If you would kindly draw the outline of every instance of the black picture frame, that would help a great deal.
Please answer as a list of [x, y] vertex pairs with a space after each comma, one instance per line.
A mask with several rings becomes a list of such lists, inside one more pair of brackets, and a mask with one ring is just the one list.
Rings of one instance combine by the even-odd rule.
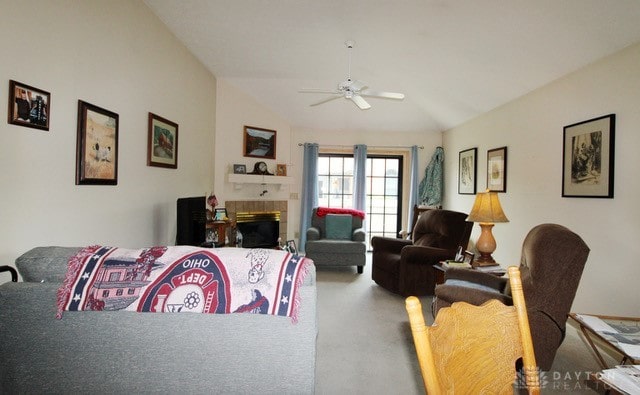
[[50, 119], [51, 93], [20, 82], [10, 80], [9, 86], [8, 117], [8, 123], [26, 127], [49, 131]]
[[487, 183], [486, 185], [488, 190], [494, 192], [506, 192], [507, 174], [507, 146], [498, 148], [487, 150]]
[[276, 159], [276, 142], [277, 132], [278, 131], [250, 126], [244, 126], [243, 149], [243, 155], [246, 157], [251, 157], [269, 159]]
[[477, 148], [471, 148], [459, 152], [459, 161], [458, 184], [458, 194], [463, 194], [476, 195], [477, 164]]
[[297, 255], [298, 253], [297, 247], [295, 241], [293, 240], [288, 240], [286, 243], [286, 250], [292, 254]]
[[78, 106], [76, 160], [76, 185], [117, 185], [118, 175], [118, 136], [119, 114], [83, 101], [79, 99]]
[[226, 208], [222, 207], [220, 208], [215, 208], [214, 211], [214, 216], [213, 220], [216, 221], [225, 221], [227, 217], [227, 212]]
[[615, 133], [615, 114], [609, 114], [563, 127], [563, 157], [562, 180], [562, 197], [605, 198], [614, 198]]
[[236, 174], [245, 174], [247, 173], [247, 169], [245, 164], [234, 164], [233, 167], [233, 173]]

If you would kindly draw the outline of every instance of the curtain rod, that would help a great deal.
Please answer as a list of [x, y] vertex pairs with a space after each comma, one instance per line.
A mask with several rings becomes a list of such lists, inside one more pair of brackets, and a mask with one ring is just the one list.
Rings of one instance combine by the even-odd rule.
[[[351, 148], [354, 146], [352, 145], [320, 145], [321, 147], [326, 148]], [[380, 148], [411, 148], [411, 146], [366, 146], [369, 148], [375, 148], [373, 149]], [[298, 143], [298, 146], [304, 146], [304, 143]], [[418, 146], [419, 149], [424, 149], [424, 146]]]

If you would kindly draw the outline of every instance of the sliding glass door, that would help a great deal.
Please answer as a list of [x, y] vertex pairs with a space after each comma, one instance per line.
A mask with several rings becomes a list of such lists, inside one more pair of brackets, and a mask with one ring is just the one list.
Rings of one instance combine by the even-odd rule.
[[[367, 193], [366, 202], [367, 248], [369, 249], [371, 236], [397, 237], [401, 226], [402, 198], [402, 175], [403, 161], [402, 156], [388, 155], [367, 155], [366, 174]], [[318, 177], [319, 205], [327, 207], [353, 208], [353, 175], [354, 162], [352, 154], [320, 154], [318, 161]]]

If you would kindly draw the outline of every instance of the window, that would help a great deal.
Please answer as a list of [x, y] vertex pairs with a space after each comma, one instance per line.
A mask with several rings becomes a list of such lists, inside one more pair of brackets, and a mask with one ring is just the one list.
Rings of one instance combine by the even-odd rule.
[[120, 273], [118, 272], [111, 272], [109, 275], [109, 281], [111, 282], [115, 282], [120, 280]]
[[123, 290], [124, 289], [121, 288], [117, 289], [116, 294], [116, 296], [122, 296], [123, 294]]
[[[401, 226], [401, 211], [402, 169], [403, 163], [402, 156], [378, 155], [368, 155], [366, 166], [367, 181], [366, 211], [367, 217], [367, 248], [370, 248], [369, 239], [374, 236], [396, 237]], [[318, 182], [319, 206], [328, 207], [353, 208], [353, 182], [354, 159], [352, 154], [320, 154], [318, 160]]]
[[352, 196], [353, 190], [353, 178], [354, 160], [352, 155], [345, 155], [333, 154], [329, 155], [321, 154], [318, 159], [318, 196], [319, 206], [328, 207], [349, 208], [353, 208], [353, 200]]

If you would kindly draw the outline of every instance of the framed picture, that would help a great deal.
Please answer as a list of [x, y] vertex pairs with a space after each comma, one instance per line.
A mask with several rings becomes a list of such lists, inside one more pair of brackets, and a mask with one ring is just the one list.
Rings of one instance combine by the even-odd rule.
[[42, 90], [10, 79], [9, 90], [8, 123], [33, 128], [49, 131], [51, 93]]
[[563, 163], [562, 186], [562, 197], [614, 198], [614, 157], [615, 135], [615, 113], [604, 116], [566, 126], [563, 130]]
[[147, 164], [149, 166], [171, 168], [176, 169], [178, 158], [178, 124], [168, 120], [150, 112], [148, 113], [148, 141]]
[[227, 213], [226, 208], [215, 208], [214, 219], [214, 221], [224, 221], [227, 217]]
[[463, 253], [463, 257], [462, 262], [467, 263], [470, 265], [472, 265], [474, 260], [474, 253], [470, 251], [466, 250]]
[[507, 152], [507, 146], [493, 149], [487, 151], [487, 189], [494, 192], [506, 192]]
[[277, 164], [276, 171], [276, 175], [279, 176], [286, 176], [287, 174], [287, 169], [286, 164]]
[[255, 157], [260, 158], [275, 159], [276, 143], [276, 130], [271, 130], [248, 126], [244, 126], [244, 137], [243, 141], [244, 157]]
[[76, 185], [90, 184], [103, 185], [117, 185], [118, 167], [118, 128], [119, 118], [118, 114], [79, 100], [78, 109], [76, 163]]
[[245, 174], [247, 173], [246, 166], [247, 165], [241, 164], [234, 164], [233, 167], [233, 173], [236, 174]]
[[458, 189], [459, 194], [476, 194], [476, 179], [477, 157], [477, 148], [472, 148], [459, 152], [459, 166]]
[[462, 262], [464, 258], [464, 254], [463, 256], [464, 250], [462, 246], [459, 246], [456, 252], [454, 259], [455, 262]]
[[292, 254], [297, 255], [298, 253], [295, 241], [293, 240], [289, 240], [287, 241], [286, 250]]

